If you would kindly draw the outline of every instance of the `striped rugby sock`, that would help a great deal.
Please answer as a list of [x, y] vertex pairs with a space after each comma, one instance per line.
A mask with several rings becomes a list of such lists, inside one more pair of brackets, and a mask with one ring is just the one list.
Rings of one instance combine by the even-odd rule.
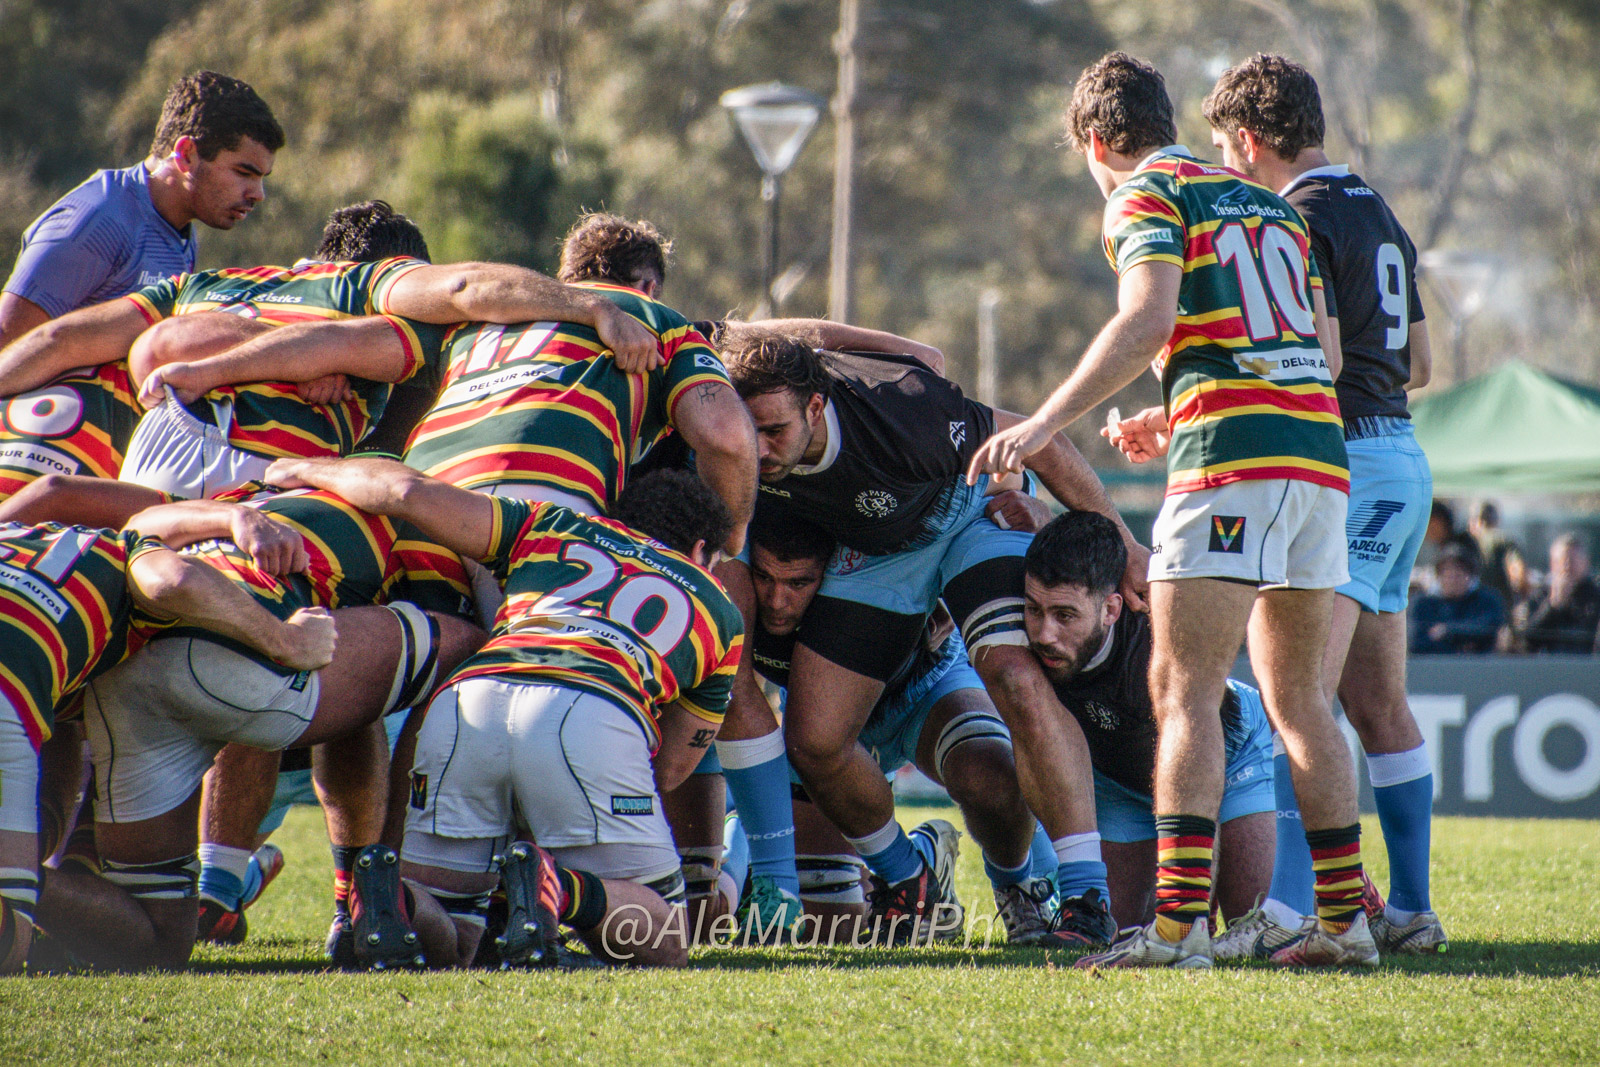
[[1362, 908], [1363, 870], [1360, 848], [1360, 827], [1358, 822], [1345, 827], [1306, 831], [1315, 881], [1315, 900], [1317, 916], [1325, 933], [1335, 935], [1345, 933]]
[[1216, 825], [1215, 820], [1197, 815], [1156, 815], [1155, 820], [1158, 855], [1155, 928], [1158, 935], [1171, 943], [1183, 940], [1196, 920], [1206, 917], [1209, 912]]

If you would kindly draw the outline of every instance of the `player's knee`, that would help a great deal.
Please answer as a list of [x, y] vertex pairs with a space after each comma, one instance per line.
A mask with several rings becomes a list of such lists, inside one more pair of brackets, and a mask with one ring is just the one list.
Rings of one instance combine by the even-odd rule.
[[997, 707], [1005, 713], [1007, 723], [1013, 727], [1024, 726], [1036, 715], [1044, 715], [1048, 709], [1035, 698], [1045, 685], [1038, 663], [1024, 646], [1012, 645], [993, 645], [971, 653], [973, 663]]
[[812, 779], [828, 774], [844, 762], [848, 749], [848, 744], [841, 744], [838, 739], [817, 733], [786, 729], [784, 739], [786, 751], [791, 765], [803, 778]]
[[945, 787], [957, 804], [964, 808], [1001, 809], [1015, 804], [1021, 795], [1010, 745], [996, 740], [969, 741], [954, 748], [940, 766]]
[[201, 863], [194, 853], [172, 859], [146, 864], [128, 864], [102, 859], [102, 876], [122, 889], [145, 911], [153, 936], [131, 948], [127, 958], [115, 962], [123, 970], [174, 970], [183, 968], [191, 955], [196, 938], [197, 890]]

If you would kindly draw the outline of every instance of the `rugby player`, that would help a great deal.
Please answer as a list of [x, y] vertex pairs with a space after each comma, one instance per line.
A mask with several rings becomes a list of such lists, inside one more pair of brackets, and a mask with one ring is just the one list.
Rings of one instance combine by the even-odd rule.
[[[299, 670], [315, 670], [330, 659], [336, 637], [331, 623], [318, 612], [299, 612], [276, 618], [202, 562], [179, 555], [146, 533], [162, 527], [162, 512], [147, 512], [120, 532], [71, 526], [0, 524], [0, 644], [6, 651], [0, 675], [0, 973], [18, 970], [30, 951], [40, 887], [37, 793], [40, 745], [50, 737], [62, 702], [135, 651], [146, 631], [131, 628], [135, 612], [147, 612], [146, 627], [167, 619], [222, 635]], [[293, 566], [296, 546], [243, 520], [238, 537], [257, 551], [261, 567]], [[180, 527], [163, 531], [181, 545]], [[128, 874], [113, 867], [111, 877]]]
[[1107, 255], [1119, 276], [1118, 312], [1095, 338], [1072, 374], [1034, 416], [986, 441], [972, 460], [970, 477], [1014, 471], [1056, 433], [1128, 384], [1149, 364], [1160, 374], [1171, 433], [1151, 447], [1170, 449], [1167, 495], [1154, 529], [1150, 566], [1152, 622], [1151, 687], [1159, 731], [1154, 795], [1158, 860], [1156, 917], [1103, 954], [1085, 957], [1077, 965], [1209, 967], [1213, 959], [1208, 918], [1216, 822], [1224, 786], [1224, 741], [1220, 715], [1228, 674], [1246, 635], [1267, 710], [1286, 747], [1316, 873], [1316, 915], [1271, 959], [1296, 964], [1377, 964], [1378, 954], [1362, 908], [1363, 879], [1353, 766], [1320, 683], [1335, 590], [1348, 580], [1343, 538], [1348, 480], [1344, 442], [1333, 385], [1339, 365], [1306, 228], [1295, 209], [1270, 191], [1224, 168], [1196, 160], [1176, 139], [1172, 108], [1159, 71], [1118, 51], [1104, 57], [1081, 74], [1066, 113], [1067, 135], [1109, 203], [1103, 220]]
[[[1115, 526], [1093, 512], [1068, 512], [1053, 519], [1036, 536], [1026, 555], [1024, 619], [1032, 652], [1038, 657], [1060, 700], [1082, 727], [1093, 759], [1097, 816], [1107, 866], [1113, 914], [1121, 927], [1142, 926], [1154, 917], [1156, 834], [1150, 790], [1155, 768], [1156, 724], [1150, 692], [1151, 626], [1147, 616], [1125, 611], [1116, 587], [1125, 566], [1125, 548]], [[1254, 688], [1229, 678], [1221, 706], [1225, 754], [1224, 790], [1218, 820], [1220, 858], [1214, 892], [1216, 909], [1230, 924], [1251, 909], [1271, 881], [1275, 813], [1271, 734], [1259, 693]]]
[[0, 297], [0, 349], [46, 321], [83, 307], [114, 299], [172, 275], [193, 271], [196, 257], [195, 220], [218, 230], [229, 230], [265, 198], [264, 182], [286, 137], [270, 109], [246, 83], [209, 70], [178, 79], [166, 96], [148, 157], [129, 169], [100, 170], [45, 211], [24, 233], [22, 247]]
[[[1369, 913], [1374, 937], [1382, 951], [1422, 954], [1446, 951], [1448, 941], [1428, 895], [1433, 783], [1431, 761], [1406, 698], [1406, 610], [1409, 579], [1430, 515], [1432, 485], [1428, 462], [1414, 437], [1405, 394], [1428, 383], [1431, 373], [1430, 341], [1416, 286], [1416, 247], [1382, 197], [1348, 167], [1331, 163], [1323, 147], [1325, 123], [1316, 81], [1305, 68], [1281, 56], [1260, 54], [1224, 72], [1202, 107], [1226, 165], [1279, 192], [1304, 218], [1336, 315], [1343, 367], [1335, 383], [1351, 473], [1347, 528], [1350, 580], [1337, 589], [1323, 675], [1324, 688], [1337, 696], [1362, 743], [1392, 872], [1386, 909]], [[1310, 864], [1299, 828], [1286, 820], [1273, 893], [1253, 922], [1232, 928], [1216, 949], [1219, 959], [1251, 948], [1259, 954], [1291, 938], [1312, 904]], [[1294, 811], [1292, 791], [1279, 806]]]
[[[686, 960], [682, 873], [658, 793], [678, 786], [704, 755], [724, 714], [743, 639], [742, 617], [707, 569], [732, 522], [716, 494], [688, 472], [654, 472], [627, 490], [607, 519], [589, 518], [564, 507], [463, 490], [386, 459], [278, 461], [268, 473], [275, 482], [334, 488], [375, 512], [405, 519], [454, 550], [483, 561], [504, 584], [507, 597], [488, 643], [448, 679], [429, 707], [418, 736], [400, 872], [411, 890], [398, 883], [393, 852], [374, 853], [355, 873], [357, 952], [375, 964], [408, 963], [407, 925], [413, 923], [430, 966], [461, 966], [474, 959], [491, 889], [504, 880], [509, 923], [500, 948], [503, 963], [551, 962], [554, 919], [575, 927], [599, 957], [647, 965], [682, 965]], [[616, 940], [606, 920], [626, 912], [642, 925], [632, 946]], [[515, 841], [517, 812], [542, 848]]]
[[[830, 568], [797, 636], [784, 732], [788, 755], [812, 797], [827, 811], [890, 811], [883, 774], [854, 740], [890, 678], [916, 644], [927, 615], [941, 596], [947, 601], [985, 686], [1011, 732], [1023, 795], [1052, 837], [1060, 862], [1056, 931], [1086, 944], [1105, 943], [1114, 933], [1094, 817], [1091, 769], [1081, 731], [1058, 703], [1036, 660], [1028, 653], [1021, 620], [1022, 559], [1031, 535], [1001, 528], [985, 515], [987, 478], [962, 478], [979, 442], [1017, 417], [969, 401], [956, 387], [913, 360], [817, 352], [801, 341], [766, 338], [727, 348], [730, 376], [753, 415], [760, 441], [761, 509], [775, 523], [807, 519], [831, 533], [844, 549]], [[860, 839], [864, 860], [885, 871], [897, 898], [886, 911], [927, 918], [943, 900], [933, 872], [892, 818]], [[1030, 465], [1059, 501], [1116, 517], [1101, 485], [1070, 443], [1061, 437]], [[1129, 596], [1146, 553], [1123, 531], [1130, 544]]]
[[[341, 639], [336, 654], [319, 670], [286, 667], [275, 658], [190, 628], [166, 629], [124, 663], [90, 683], [84, 713], [95, 764], [96, 839], [104, 876], [65, 866], [46, 882], [39, 923], [72, 954], [94, 966], [128, 969], [181, 966], [196, 937], [197, 818], [201, 782], [216, 753], [230, 741], [273, 752], [361, 734], [384, 714], [408, 708], [426, 697], [436, 676], [449, 671], [482, 641], [483, 633], [459, 617], [469, 588], [458, 558], [404, 525], [365, 514], [330, 492], [306, 491], [256, 496], [245, 503], [302, 536], [304, 573], [271, 574], [230, 539], [203, 540], [190, 550], [191, 557], [212, 568], [270, 618], [284, 618], [309, 607], [328, 611]], [[328, 748], [336, 761], [318, 781], [334, 841], [353, 827], [381, 828], [387, 766], [369, 766], [370, 748], [359, 743], [350, 751]], [[142, 530], [163, 523], [190, 530], [217, 505], [203, 501], [168, 505], [135, 518]], [[270, 788], [244, 824], [259, 825], [270, 797]]]

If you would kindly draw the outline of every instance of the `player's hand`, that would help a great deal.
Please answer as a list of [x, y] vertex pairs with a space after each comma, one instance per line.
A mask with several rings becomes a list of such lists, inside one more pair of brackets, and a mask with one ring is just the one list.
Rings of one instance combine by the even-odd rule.
[[156, 408], [167, 401], [169, 391], [181, 403], [187, 404], [199, 398], [206, 390], [199, 382], [191, 363], [175, 362], [156, 367], [145, 379], [140, 387], [138, 401], [147, 410]]
[[1035, 497], [1017, 490], [1006, 490], [991, 497], [985, 507], [985, 513], [996, 525], [1004, 529], [1030, 533], [1035, 533], [1051, 520], [1052, 514], [1049, 507]]
[[334, 656], [338, 640], [337, 628], [332, 614], [322, 607], [298, 609], [283, 623], [280, 648], [273, 658], [285, 666], [298, 671], [318, 670], [330, 664]]
[[1164, 410], [1158, 406], [1145, 409], [1126, 419], [1117, 420], [1103, 428], [1100, 432], [1132, 462], [1143, 463], [1166, 455], [1170, 445], [1171, 436]]
[[294, 389], [303, 401], [313, 405], [327, 405], [344, 403], [354, 398], [355, 394], [345, 374], [335, 373], [309, 381], [298, 383]]
[[993, 435], [977, 450], [967, 472], [967, 484], [974, 485], [983, 474], [997, 474], [1020, 473], [1024, 467], [1024, 460], [1043, 449], [1054, 435], [1055, 430], [1031, 417], [1014, 426]]
[[1143, 612], [1148, 610], [1148, 596], [1150, 584], [1148, 579], [1151, 550], [1128, 537], [1124, 537], [1128, 560], [1118, 588], [1128, 609]]
[[267, 574], [278, 576], [305, 571], [309, 565], [309, 557], [300, 534], [284, 524], [276, 522], [255, 508], [239, 506], [230, 522], [233, 542], [252, 557], [258, 567]]
[[638, 320], [607, 300], [603, 300], [597, 314], [596, 329], [602, 343], [611, 350], [613, 360], [622, 371], [629, 373], [645, 373], [663, 366], [665, 361], [660, 351], [656, 335]]

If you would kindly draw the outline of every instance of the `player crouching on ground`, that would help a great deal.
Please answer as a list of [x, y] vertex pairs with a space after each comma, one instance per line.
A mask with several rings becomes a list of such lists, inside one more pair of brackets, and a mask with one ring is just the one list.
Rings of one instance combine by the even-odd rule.
[[[1026, 557], [1024, 620], [1031, 646], [1061, 701], [1082, 727], [1093, 761], [1097, 814], [1115, 917], [1120, 927], [1142, 926], [1154, 918], [1157, 839], [1150, 785], [1154, 775], [1157, 733], [1149, 682], [1151, 641], [1149, 617], [1124, 610], [1117, 586], [1126, 565], [1126, 551], [1115, 525], [1093, 512], [1068, 512], [1054, 519], [1037, 535]], [[1219, 859], [1214, 905], [1229, 922], [1243, 915], [1267, 888], [1272, 876], [1275, 814], [1271, 731], [1258, 690], [1229, 678], [1221, 707], [1226, 765], [1219, 821]]]
[[[575, 928], [598, 957], [637, 965], [680, 966], [688, 960], [683, 877], [659, 793], [680, 784], [702, 757], [724, 715], [744, 636], [740, 614], [707, 569], [730, 530], [728, 511], [706, 485], [685, 472], [658, 471], [626, 489], [608, 519], [586, 517], [561, 506], [476, 493], [429, 478], [393, 460], [279, 461], [268, 474], [276, 481], [328, 486], [378, 513], [404, 518], [447, 546], [486, 564], [508, 594], [489, 642], [448, 680], [430, 706], [416, 742], [402, 863], [387, 849], [372, 850], [357, 864], [353, 897], [358, 957], [374, 966], [413, 963], [412, 930], [432, 967], [464, 966], [472, 960], [484, 931], [490, 891], [503, 881], [508, 905], [507, 930], [498, 943], [503, 965], [557, 962], [556, 923]], [[514, 838], [519, 815], [543, 849]]]

